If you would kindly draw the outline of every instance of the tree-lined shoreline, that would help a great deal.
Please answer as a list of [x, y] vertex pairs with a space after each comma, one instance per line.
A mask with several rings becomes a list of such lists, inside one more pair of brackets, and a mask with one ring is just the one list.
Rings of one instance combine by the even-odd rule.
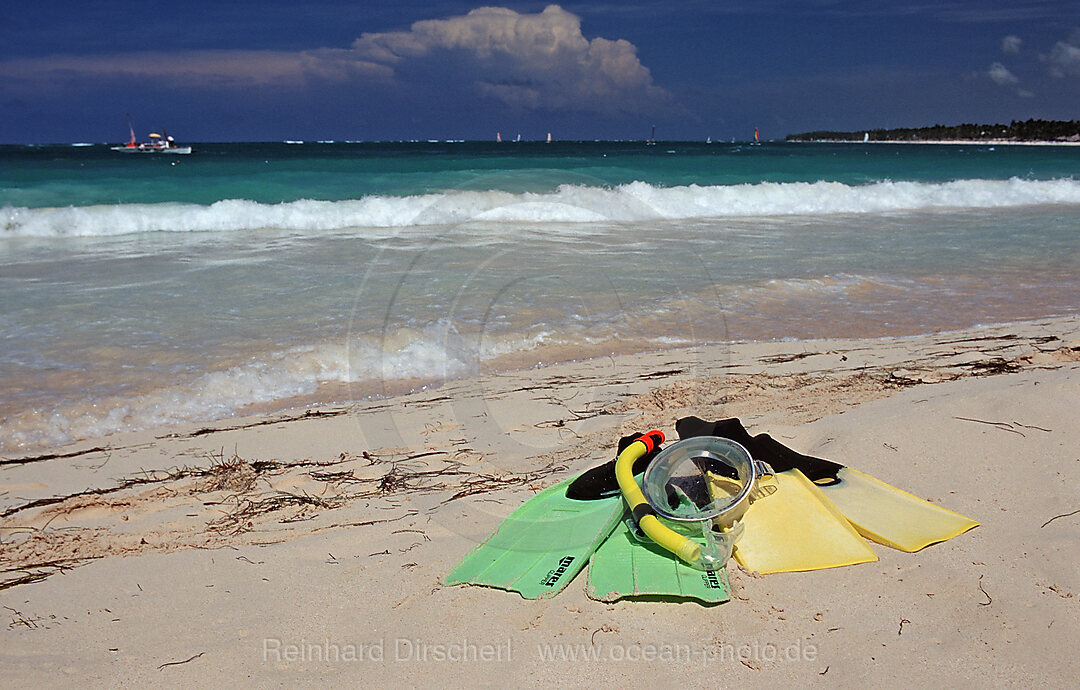
[[928, 127], [914, 128], [870, 129], [848, 132], [822, 130], [788, 135], [785, 140], [790, 141], [915, 142], [964, 141], [1009, 142], [1054, 142], [1065, 143], [1080, 142], [1080, 121], [1069, 121], [1029, 119], [1025, 121], [1014, 120], [1009, 124], [964, 124], [948, 126], [937, 124]]

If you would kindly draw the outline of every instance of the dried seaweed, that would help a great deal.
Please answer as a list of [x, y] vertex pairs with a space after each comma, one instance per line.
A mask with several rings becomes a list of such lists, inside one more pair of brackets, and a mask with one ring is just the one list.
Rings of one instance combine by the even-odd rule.
[[160, 671], [167, 667], [172, 666], [185, 664], [203, 656], [207, 652], [203, 651], [205, 652], [200, 652], [182, 661], [168, 662], [161, 664], [156, 668]]
[[94, 447], [87, 449], [63, 453], [50, 453], [33, 456], [0, 459], [0, 465], [17, 464], [27, 464], [35, 462], [57, 459], [67, 459], [100, 452], [108, 452], [114, 449], [107, 447]]
[[463, 488], [443, 502], [445, 504], [464, 497], [496, 491], [531, 483], [567, 469], [564, 465], [552, 465], [537, 471], [528, 473], [497, 476], [478, 474], [463, 482]]
[[1044, 528], [1051, 523], [1056, 520], [1061, 518], [1070, 517], [1079, 513], [1080, 513], [1080, 509], [1073, 511], [1068, 513], [1057, 515], [1051, 518], [1042, 524], [1040, 528]]
[[684, 373], [686, 369], [669, 369], [639, 375], [639, 379], [643, 380], [647, 380], [659, 378], [664, 378]]
[[322, 510], [336, 508], [345, 501], [341, 496], [324, 498], [304, 493], [294, 493], [282, 491], [277, 491], [272, 494], [254, 499], [250, 498], [238, 498], [236, 507], [222, 517], [208, 523], [207, 528], [212, 531], [234, 535], [245, 532], [252, 528], [254, 519], [260, 516], [284, 510], [288, 508], [300, 508], [302, 511], [281, 522], [294, 522], [302, 520], [304, 508], [313, 507]]
[[0, 590], [11, 588], [16, 586], [38, 582], [58, 573], [63, 573], [78, 567], [95, 558], [100, 558], [95, 556], [87, 558], [75, 558], [61, 559], [37, 562], [23, 565], [0, 567]]
[[921, 385], [926, 382], [922, 379], [912, 378], [898, 374], [895, 372], [891, 372], [879, 381], [889, 387], [903, 388]]
[[351, 459], [345, 454], [335, 461], [313, 461], [309, 459], [287, 462], [281, 462], [270, 460], [246, 461], [235, 453], [230, 457], [226, 457], [223, 451], [215, 455], [211, 453], [206, 456], [211, 461], [209, 465], [198, 467], [176, 467], [164, 470], [144, 471], [142, 475], [126, 478], [114, 486], [83, 490], [69, 494], [38, 499], [9, 508], [0, 514], [1, 519], [26, 510], [60, 503], [83, 496], [104, 496], [139, 486], [168, 483], [186, 479], [196, 479], [194, 490], [198, 492], [210, 492], [222, 490], [243, 491], [252, 488], [258, 478], [300, 467], [326, 467], [342, 463]]
[[1021, 370], [1024, 367], [1015, 361], [1010, 361], [1000, 357], [995, 357], [990, 359], [963, 364], [959, 366], [970, 370], [974, 376], [985, 376], [1010, 373], [1014, 373]]
[[1001, 430], [1017, 434], [1021, 436], [1026, 436], [1022, 432], [1013, 427], [1013, 424], [1006, 422], [989, 421], [980, 419], [957, 416], [952, 417], [960, 421], [966, 421], [988, 425]]
[[787, 363], [822, 354], [817, 352], [801, 352], [803, 353], [785, 354], [763, 357], [759, 361], [769, 364], [774, 364]]
[[204, 427], [191, 432], [183, 433], [173, 433], [156, 437], [160, 439], [171, 438], [192, 438], [222, 432], [239, 430], [316, 418], [334, 417], [348, 414], [349, 410], [345, 408], [326, 410], [306, 410], [303, 414], [265, 419], [238, 425], [223, 427]]

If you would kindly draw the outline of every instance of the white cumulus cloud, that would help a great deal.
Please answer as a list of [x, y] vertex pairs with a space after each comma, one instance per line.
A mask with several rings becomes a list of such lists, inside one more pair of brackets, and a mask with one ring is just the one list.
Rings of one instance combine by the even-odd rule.
[[476, 74], [471, 84], [480, 93], [508, 104], [528, 108], [551, 107], [573, 107], [591, 110], [638, 110], [669, 99], [669, 93], [654, 84], [649, 69], [641, 63], [635, 46], [624, 39], [586, 38], [582, 33], [579, 17], [552, 4], [538, 14], [522, 14], [508, 8], [488, 7], [476, 9], [463, 16], [415, 22], [408, 31], [363, 34], [352, 46], [362, 59], [397, 67], [407, 66], [410, 62], [436, 58], [460, 63], [463, 73]]
[[1022, 43], [1022, 39], [1020, 37], [1013, 35], [1007, 35], [1002, 40], [1001, 48], [1004, 53], [1011, 54], [1019, 54]]
[[1017, 84], [1019, 80], [1010, 70], [1001, 63], [995, 62], [990, 67], [988, 71], [988, 75], [997, 85], [1005, 86]]
[[597, 112], [648, 112], [667, 107], [671, 94], [654, 83], [649, 69], [641, 63], [635, 46], [626, 40], [583, 36], [579, 17], [553, 4], [539, 13], [528, 14], [501, 7], [481, 7], [461, 16], [415, 22], [408, 30], [362, 34], [351, 46], [293, 51], [210, 50], [178, 52], [151, 51], [97, 55], [58, 55], [0, 61], [0, 72], [9, 78], [4, 87], [34, 91], [76, 88], [97, 81], [168, 83], [184, 88], [300, 87], [314, 83], [339, 83], [342, 89], [392, 83], [404, 90], [437, 96], [450, 90], [468, 92], [529, 110], [566, 108]]
[[1051, 72], [1054, 76], [1061, 77], [1068, 75], [1080, 75], [1080, 30], [1075, 30], [1067, 40], [1057, 42], [1053, 47], [1048, 55], [1043, 58], [1049, 63]]

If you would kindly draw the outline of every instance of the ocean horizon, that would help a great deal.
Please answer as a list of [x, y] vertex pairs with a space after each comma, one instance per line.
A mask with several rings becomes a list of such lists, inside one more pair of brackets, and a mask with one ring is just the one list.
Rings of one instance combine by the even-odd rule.
[[203, 422], [239, 414], [390, 394], [465, 376], [618, 353], [738, 341], [911, 335], [989, 323], [1077, 314], [1080, 305], [1080, 148], [1051, 146], [681, 142], [422, 142], [193, 143], [192, 155], [124, 154], [99, 143], [0, 147], [0, 452], [18, 454], [121, 431]]

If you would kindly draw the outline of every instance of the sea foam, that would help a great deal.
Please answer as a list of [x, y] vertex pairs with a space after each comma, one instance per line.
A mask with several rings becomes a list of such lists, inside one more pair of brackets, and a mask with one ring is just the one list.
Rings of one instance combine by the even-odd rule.
[[156, 232], [222, 232], [270, 229], [314, 233], [358, 228], [373, 236], [395, 234], [408, 228], [467, 223], [590, 223], [606, 221], [625, 222], [705, 218], [848, 214], [947, 209], [967, 209], [1080, 204], [1080, 181], [1071, 179], [1033, 180], [1014, 178], [1006, 180], [971, 179], [937, 183], [883, 181], [861, 186], [825, 181], [706, 186], [661, 187], [640, 181], [614, 187], [563, 185], [549, 193], [513, 193], [502, 191], [454, 191], [412, 196], [373, 195], [354, 200], [333, 201], [301, 200], [270, 205], [236, 198], [205, 205], [175, 203], [104, 205], [78, 207], [32, 208], [8, 206], [0, 210], [0, 238], [103, 237]]
[[[393, 328], [385, 333], [298, 346], [259, 355], [242, 364], [202, 374], [180, 385], [164, 385], [160, 376], [153, 380], [160, 386], [147, 390], [65, 401], [49, 409], [32, 409], [3, 415], [0, 419], [0, 452], [49, 444], [58, 444], [125, 431], [213, 420], [235, 414], [248, 406], [309, 396], [326, 384], [367, 384], [367, 388], [403, 381], [438, 382], [478, 373], [483, 363], [503, 354], [533, 350], [546, 344], [552, 337], [550, 333], [479, 338], [461, 336], [449, 321], [442, 320], [421, 328]], [[152, 363], [144, 363], [145, 368], [152, 371]]]

